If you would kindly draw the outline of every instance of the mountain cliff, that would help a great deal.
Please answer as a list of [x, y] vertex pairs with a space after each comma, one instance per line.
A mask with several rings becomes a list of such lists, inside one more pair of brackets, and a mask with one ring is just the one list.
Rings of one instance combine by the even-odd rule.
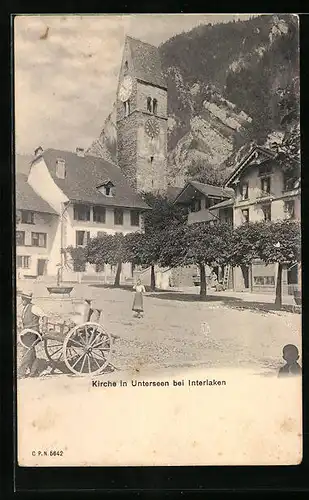
[[[253, 140], [261, 144], [265, 143], [269, 135], [277, 131], [282, 132], [282, 112], [280, 104], [280, 93], [289, 87], [298, 75], [298, 18], [294, 15], [262, 15], [246, 20], [213, 25], [201, 25], [186, 33], [177, 34], [159, 47], [163, 68], [168, 84], [168, 152], [169, 180], [172, 185], [182, 184], [187, 177], [199, 179], [205, 182], [220, 183], [228, 174], [233, 165], [232, 159], [240, 147]], [[89, 149], [91, 153], [116, 161], [116, 134], [115, 115], [114, 110], [104, 124], [100, 137], [96, 139]]]

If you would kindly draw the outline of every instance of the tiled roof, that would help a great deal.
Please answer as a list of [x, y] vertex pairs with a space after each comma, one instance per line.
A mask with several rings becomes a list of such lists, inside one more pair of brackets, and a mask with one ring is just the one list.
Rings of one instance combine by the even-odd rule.
[[214, 196], [229, 197], [234, 196], [234, 191], [232, 188], [228, 188], [220, 187], [202, 183], [197, 181], [190, 181], [191, 186], [192, 185], [198, 190], [204, 194], [210, 196]]
[[57, 214], [57, 212], [44, 200], [36, 193], [28, 183], [26, 174], [16, 174], [16, 208], [19, 210], [27, 210], [35, 212], [40, 212], [44, 213]]
[[161, 60], [158, 48], [150, 44], [128, 36], [126, 38], [130, 48], [132, 58], [135, 77], [141, 80], [161, 87], [166, 88], [167, 84], [162, 71]]
[[[114, 206], [132, 208], [149, 209], [149, 207], [135, 191], [131, 188], [119, 167], [101, 158], [89, 155], [82, 157], [73, 152], [51, 149], [47, 149], [42, 154], [43, 157], [51, 176], [56, 184], [70, 200], [107, 206]], [[101, 193], [97, 188], [101, 186], [107, 179], [112, 181], [115, 187], [115, 195], [112, 197], [108, 197]], [[58, 178], [56, 174], [56, 161], [61, 158], [65, 161], [65, 170], [66, 174], [64, 179]]]
[[183, 188], [176, 187], [172, 186], [168, 186], [166, 194], [167, 194], [167, 198], [172, 201], [175, 199], [182, 190]]
[[232, 207], [234, 204], [234, 198], [229, 198], [231, 199], [228, 199], [216, 204], [209, 208], [209, 210], [214, 210], [219, 208]]

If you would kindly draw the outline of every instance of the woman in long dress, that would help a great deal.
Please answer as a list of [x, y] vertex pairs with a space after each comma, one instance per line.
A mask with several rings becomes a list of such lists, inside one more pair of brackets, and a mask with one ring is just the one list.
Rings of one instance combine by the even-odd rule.
[[133, 288], [135, 289], [134, 302], [133, 300], [132, 310], [137, 313], [136, 317], [140, 318], [144, 311], [143, 308], [143, 295], [145, 292], [145, 288], [142, 284], [140, 279], [138, 279], [136, 284]]

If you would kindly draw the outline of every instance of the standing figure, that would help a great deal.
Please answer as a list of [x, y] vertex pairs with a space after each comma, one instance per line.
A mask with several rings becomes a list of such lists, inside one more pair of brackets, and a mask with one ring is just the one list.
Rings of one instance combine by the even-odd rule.
[[298, 362], [299, 356], [298, 348], [294, 345], [292, 344], [288, 344], [284, 346], [283, 351], [283, 359], [287, 362], [284, 366], [279, 369], [278, 377], [289, 375], [297, 375], [301, 374], [301, 367]]
[[142, 284], [140, 279], [138, 279], [136, 284], [133, 288], [135, 289], [135, 294], [133, 303], [132, 310], [137, 313], [135, 317], [140, 318], [144, 312], [143, 307], [143, 295], [145, 292], [145, 288]]
[[[46, 316], [42, 310], [32, 303], [32, 294], [22, 293], [21, 296], [23, 309], [22, 310], [20, 322], [19, 326], [23, 329], [30, 329], [40, 334], [40, 330], [43, 325], [41, 323], [45, 321]], [[25, 377], [29, 369], [29, 376], [33, 376], [36, 375], [37, 367], [37, 359], [35, 345], [36, 342], [41, 336], [34, 333], [29, 332], [23, 335], [22, 341], [24, 345], [21, 350], [22, 360], [18, 372], [19, 377]]]

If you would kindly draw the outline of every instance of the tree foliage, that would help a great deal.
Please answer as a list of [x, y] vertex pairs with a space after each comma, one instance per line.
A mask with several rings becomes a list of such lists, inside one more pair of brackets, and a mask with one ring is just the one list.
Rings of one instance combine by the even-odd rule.
[[66, 250], [70, 255], [72, 259], [73, 263], [73, 268], [75, 272], [84, 272], [85, 270], [87, 260], [85, 248], [83, 247], [77, 247], [69, 246]]

